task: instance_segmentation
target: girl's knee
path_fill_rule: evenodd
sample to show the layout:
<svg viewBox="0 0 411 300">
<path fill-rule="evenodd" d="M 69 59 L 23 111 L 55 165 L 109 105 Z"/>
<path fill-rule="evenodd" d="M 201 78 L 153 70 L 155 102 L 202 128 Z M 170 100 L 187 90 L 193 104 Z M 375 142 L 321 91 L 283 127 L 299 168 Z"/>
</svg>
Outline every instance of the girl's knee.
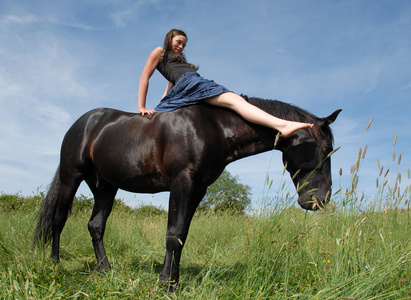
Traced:
<svg viewBox="0 0 411 300">
<path fill-rule="evenodd" d="M 230 93 L 226 93 L 225 101 L 231 105 L 236 106 L 247 103 L 247 101 L 243 98 L 235 93 L 229 92 Z"/>
<path fill-rule="evenodd" d="M 240 107 L 240 106 L 248 104 L 248 103 L 245 99 L 238 95 L 232 92 L 227 92 L 218 96 L 210 98 L 211 99 L 206 100 L 207 103 L 214 105 L 221 106 L 227 108 L 236 110 L 236 108 Z"/>
</svg>

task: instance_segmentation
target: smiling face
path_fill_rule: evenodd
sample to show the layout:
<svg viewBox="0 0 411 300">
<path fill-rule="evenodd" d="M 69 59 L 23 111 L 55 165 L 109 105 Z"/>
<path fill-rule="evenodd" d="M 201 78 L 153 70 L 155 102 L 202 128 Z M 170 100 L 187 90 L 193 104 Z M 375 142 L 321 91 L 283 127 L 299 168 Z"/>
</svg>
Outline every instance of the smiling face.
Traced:
<svg viewBox="0 0 411 300">
<path fill-rule="evenodd" d="M 173 37 L 171 43 L 171 49 L 173 54 L 177 55 L 181 54 L 185 47 L 187 43 L 187 39 L 185 36 L 181 35 L 177 35 Z"/>
</svg>

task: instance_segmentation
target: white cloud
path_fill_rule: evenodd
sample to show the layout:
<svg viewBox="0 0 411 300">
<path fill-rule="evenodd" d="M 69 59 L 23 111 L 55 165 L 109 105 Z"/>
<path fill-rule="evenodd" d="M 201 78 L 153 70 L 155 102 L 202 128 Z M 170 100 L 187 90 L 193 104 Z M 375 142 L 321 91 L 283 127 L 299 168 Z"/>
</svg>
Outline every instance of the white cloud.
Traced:
<svg viewBox="0 0 411 300">
<path fill-rule="evenodd" d="M 2 23 L 6 25 L 12 24 L 14 23 L 27 25 L 38 22 L 38 18 L 36 16 L 28 14 L 24 14 L 26 15 L 7 15 L 3 17 L 0 19 L 0 23 Z"/>
</svg>

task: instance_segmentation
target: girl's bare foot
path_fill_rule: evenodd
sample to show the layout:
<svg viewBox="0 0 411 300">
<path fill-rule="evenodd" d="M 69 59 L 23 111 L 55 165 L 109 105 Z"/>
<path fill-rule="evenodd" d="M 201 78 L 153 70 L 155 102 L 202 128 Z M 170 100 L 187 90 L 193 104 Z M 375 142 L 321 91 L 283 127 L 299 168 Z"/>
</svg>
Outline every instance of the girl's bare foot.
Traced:
<svg viewBox="0 0 411 300">
<path fill-rule="evenodd" d="M 293 133 L 298 130 L 306 128 L 313 128 L 314 124 L 309 123 L 305 123 L 289 121 L 279 128 L 278 129 L 283 136 L 287 138 L 288 137 Z"/>
</svg>

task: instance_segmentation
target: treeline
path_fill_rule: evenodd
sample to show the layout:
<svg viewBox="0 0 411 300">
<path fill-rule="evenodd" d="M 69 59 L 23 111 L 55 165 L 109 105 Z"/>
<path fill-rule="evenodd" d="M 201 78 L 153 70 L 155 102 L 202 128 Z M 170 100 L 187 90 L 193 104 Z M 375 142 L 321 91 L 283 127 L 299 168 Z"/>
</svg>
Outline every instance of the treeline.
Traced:
<svg viewBox="0 0 411 300">
<path fill-rule="evenodd" d="M 38 210 L 45 196 L 42 194 L 28 197 L 15 194 L 0 194 L 0 210 L 4 212 L 24 211 L 33 212 Z M 135 207 L 130 206 L 120 199 L 114 199 L 113 210 L 124 212 L 133 213 L 146 216 L 151 216 L 168 215 L 166 210 L 153 205 L 142 205 Z M 244 207 L 237 201 L 228 199 L 230 200 L 220 201 L 219 205 L 204 205 L 197 208 L 198 212 L 208 212 L 217 213 L 221 212 L 239 215 L 245 215 Z M 80 197 L 74 197 L 71 213 L 74 214 L 84 212 L 91 212 L 94 206 L 94 199 L 83 195 L 78 196 Z"/>
<path fill-rule="evenodd" d="M 251 187 L 240 183 L 238 176 L 233 176 L 225 169 L 215 183 L 209 187 L 207 192 L 198 209 L 200 211 L 221 212 L 230 213 L 238 215 L 245 215 L 245 211 L 251 202 Z M 29 211 L 38 210 L 46 193 L 40 192 L 39 194 L 29 197 L 24 197 L 17 194 L 16 195 L 0 194 L 0 208 L 4 211 L 11 211 L 18 210 Z M 167 214 L 167 211 L 152 205 L 145 205 L 133 208 L 126 204 L 123 200 L 115 199 L 113 209 L 129 212 L 133 212 L 148 215 L 158 215 Z M 94 199 L 83 195 L 74 198 L 72 208 L 72 213 L 87 211 L 92 211 L 94 204 Z"/>
<path fill-rule="evenodd" d="M 30 197 L 26 197 L 18 195 L 2 194 L 0 196 L 0 210 L 6 212 L 21 211 L 25 211 L 30 212 L 38 210 L 45 196 L 42 192 L 38 195 L 35 195 Z M 147 215 L 166 215 L 167 213 L 165 210 L 152 205 L 146 205 L 133 208 L 126 204 L 123 200 L 119 199 L 114 199 L 113 209 L 118 210 L 125 212 L 135 213 Z M 74 197 L 71 214 L 75 213 L 91 211 L 94 205 L 94 199 L 81 195 L 78 197 Z"/>
</svg>

